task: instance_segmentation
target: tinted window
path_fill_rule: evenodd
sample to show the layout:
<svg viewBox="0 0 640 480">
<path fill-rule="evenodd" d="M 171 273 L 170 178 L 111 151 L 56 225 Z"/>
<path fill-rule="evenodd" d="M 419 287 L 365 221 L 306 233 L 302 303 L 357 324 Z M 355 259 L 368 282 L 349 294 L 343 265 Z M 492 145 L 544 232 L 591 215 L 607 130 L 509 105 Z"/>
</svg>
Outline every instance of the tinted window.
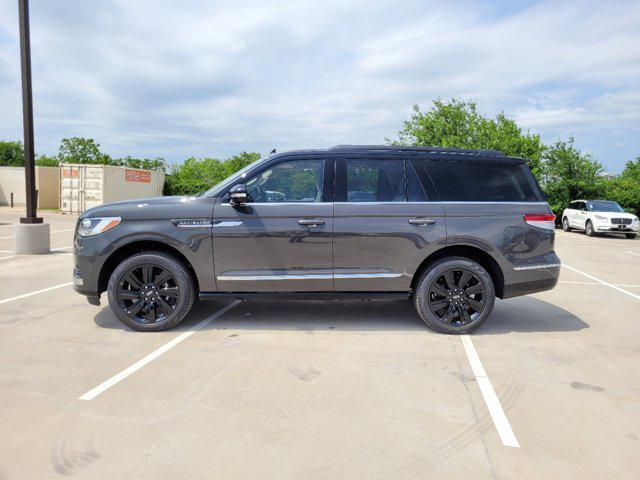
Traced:
<svg viewBox="0 0 640 480">
<path fill-rule="evenodd" d="M 441 200 L 446 201 L 538 201 L 524 170 L 528 168 L 526 165 L 518 164 L 444 160 L 425 160 L 424 163 L 439 193 Z"/>
<path fill-rule="evenodd" d="M 406 188 L 404 172 L 404 162 L 400 160 L 369 159 L 365 160 L 353 159 L 346 159 L 346 168 L 347 202 L 393 202 L 406 200 Z"/>
<path fill-rule="evenodd" d="M 427 201 L 427 197 L 422 185 L 413 167 L 408 160 L 405 164 L 407 180 L 407 191 L 408 201 L 413 202 L 420 202 Z"/>
<path fill-rule="evenodd" d="M 609 201 L 595 200 L 597 201 L 591 201 L 587 203 L 587 208 L 589 211 L 600 212 L 624 212 L 621 206 L 615 202 Z"/>
<path fill-rule="evenodd" d="M 279 163 L 263 171 L 245 182 L 249 194 L 253 203 L 303 202 L 322 202 L 324 161 L 320 159 L 314 160 L 298 160 Z"/>
</svg>

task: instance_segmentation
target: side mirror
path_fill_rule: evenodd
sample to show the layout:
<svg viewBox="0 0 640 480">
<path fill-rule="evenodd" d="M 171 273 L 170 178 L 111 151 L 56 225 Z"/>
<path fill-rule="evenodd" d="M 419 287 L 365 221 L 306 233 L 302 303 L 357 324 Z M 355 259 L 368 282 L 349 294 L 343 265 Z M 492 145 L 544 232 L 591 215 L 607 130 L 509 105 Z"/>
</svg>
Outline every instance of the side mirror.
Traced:
<svg viewBox="0 0 640 480">
<path fill-rule="evenodd" d="M 232 205 L 242 205 L 248 202 L 249 196 L 247 192 L 246 186 L 243 184 L 238 184 L 234 186 L 229 190 L 229 200 Z"/>
</svg>

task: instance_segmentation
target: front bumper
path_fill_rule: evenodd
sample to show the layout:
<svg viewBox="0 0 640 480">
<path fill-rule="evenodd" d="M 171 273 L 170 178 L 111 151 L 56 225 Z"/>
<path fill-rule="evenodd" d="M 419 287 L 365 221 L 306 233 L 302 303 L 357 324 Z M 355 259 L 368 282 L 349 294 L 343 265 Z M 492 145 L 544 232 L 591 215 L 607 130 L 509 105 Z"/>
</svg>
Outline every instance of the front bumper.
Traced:
<svg viewBox="0 0 640 480">
<path fill-rule="evenodd" d="M 640 230 L 640 226 L 638 223 L 634 223 L 626 225 L 622 225 L 606 223 L 597 223 L 595 226 L 595 232 L 620 233 L 635 233 L 637 234 Z"/>
</svg>

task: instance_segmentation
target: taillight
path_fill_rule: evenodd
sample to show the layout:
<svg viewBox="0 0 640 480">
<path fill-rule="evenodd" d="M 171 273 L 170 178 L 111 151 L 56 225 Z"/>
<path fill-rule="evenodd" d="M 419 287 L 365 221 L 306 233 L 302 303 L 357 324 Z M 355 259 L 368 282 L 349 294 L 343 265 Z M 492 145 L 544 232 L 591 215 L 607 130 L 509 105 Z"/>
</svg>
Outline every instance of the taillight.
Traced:
<svg viewBox="0 0 640 480">
<path fill-rule="evenodd" d="M 539 228 L 543 228 L 553 230 L 555 229 L 555 215 L 546 213 L 533 213 L 529 214 L 524 214 L 524 221 L 528 224 Z"/>
</svg>

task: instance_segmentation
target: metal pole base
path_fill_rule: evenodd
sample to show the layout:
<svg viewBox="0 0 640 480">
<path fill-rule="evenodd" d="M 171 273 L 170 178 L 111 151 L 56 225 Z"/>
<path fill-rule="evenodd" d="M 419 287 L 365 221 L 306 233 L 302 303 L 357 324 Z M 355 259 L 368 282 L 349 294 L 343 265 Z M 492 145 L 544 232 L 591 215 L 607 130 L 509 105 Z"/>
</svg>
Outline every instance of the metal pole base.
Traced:
<svg viewBox="0 0 640 480">
<path fill-rule="evenodd" d="M 24 217 L 20 218 L 20 223 L 23 224 L 42 224 L 43 222 L 43 218 L 37 217 L 33 218 L 29 217 Z"/>
<path fill-rule="evenodd" d="M 43 254 L 50 253 L 50 224 L 46 223 L 17 223 L 13 225 L 14 253 L 20 255 Z"/>
</svg>

